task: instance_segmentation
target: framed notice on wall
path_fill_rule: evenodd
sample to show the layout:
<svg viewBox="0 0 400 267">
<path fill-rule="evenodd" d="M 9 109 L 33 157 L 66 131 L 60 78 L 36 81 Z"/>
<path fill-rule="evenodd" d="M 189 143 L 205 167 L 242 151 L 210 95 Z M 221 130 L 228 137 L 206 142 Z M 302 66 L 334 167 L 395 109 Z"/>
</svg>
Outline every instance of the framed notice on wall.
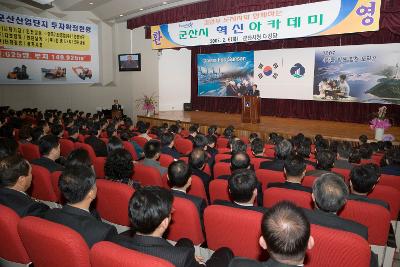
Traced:
<svg viewBox="0 0 400 267">
<path fill-rule="evenodd" d="M 0 84 L 59 84 L 82 83 L 97 83 L 99 79 L 98 44 L 98 30 L 97 25 L 84 23 L 49 19 L 40 17 L 28 16 L 4 11 L 0 11 L 0 56 L 2 64 L 0 66 Z"/>
</svg>

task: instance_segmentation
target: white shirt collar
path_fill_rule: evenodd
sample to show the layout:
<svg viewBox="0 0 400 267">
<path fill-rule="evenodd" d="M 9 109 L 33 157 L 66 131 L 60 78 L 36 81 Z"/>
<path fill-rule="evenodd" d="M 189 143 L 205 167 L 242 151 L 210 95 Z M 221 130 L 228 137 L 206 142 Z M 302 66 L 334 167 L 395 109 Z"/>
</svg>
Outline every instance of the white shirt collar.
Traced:
<svg viewBox="0 0 400 267">
<path fill-rule="evenodd" d="M 241 206 L 252 207 L 253 205 L 254 204 L 246 203 L 241 203 L 234 201 L 234 203 Z"/>
</svg>

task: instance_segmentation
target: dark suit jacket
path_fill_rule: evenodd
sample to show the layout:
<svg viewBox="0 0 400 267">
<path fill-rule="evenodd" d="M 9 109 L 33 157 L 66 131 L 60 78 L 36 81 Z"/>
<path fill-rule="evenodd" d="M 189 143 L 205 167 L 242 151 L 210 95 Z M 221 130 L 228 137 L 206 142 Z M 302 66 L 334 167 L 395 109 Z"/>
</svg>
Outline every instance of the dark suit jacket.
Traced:
<svg viewBox="0 0 400 267">
<path fill-rule="evenodd" d="M 367 196 L 353 194 L 349 194 L 348 199 L 353 200 L 360 201 L 372 204 L 379 205 L 389 210 L 389 204 L 384 201 L 381 200 L 368 198 Z"/>
<path fill-rule="evenodd" d="M 209 184 L 212 179 L 211 178 L 209 175 L 201 170 L 193 168 L 191 168 L 192 174 L 198 176 L 203 182 L 208 199 L 209 199 Z"/>
<path fill-rule="evenodd" d="M 96 218 L 90 213 L 84 210 L 70 206 L 71 205 L 66 205 L 61 209 L 54 209 L 50 210 L 44 214 L 43 218 L 53 222 L 61 224 L 66 226 L 74 230 L 80 234 L 87 243 L 89 247 L 92 247 L 95 243 L 106 240 L 110 240 L 113 236 L 117 235 L 117 231 L 115 227 L 111 225 L 104 223 Z"/>
<path fill-rule="evenodd" d="M 384 174 L 400 176 L 400 166 L 393 165 L 389 165 L 387 166 L 381 167 L 381 173 Z"/>
<path fill-rule="evenodd" d="M 249 259 L 237 257 L 230 262 L 229 267 L 297 267 L 297 265 L 290 265 L 278 262 L 271 258 L 268 261 L 264 262 L 260 262 L 250 259 Z"/>
<path fill-rule="evenodd" d="M 176 197 L 178 197 L 190 200 L 196 207 L 199 213 L 199 217 L 201 222 L 202 227 L 204 230 L 203 217 L 204 209 L 206 208 L 206 204 L 205 200 L 196 196 L 190 195 L 187 194 L 177 190 L 172 189 L 172 194 Z"/>
<path fill-rule="evenodd" d="M 8 207 L 16 212 L 20 217 L 29 216 L 39 216 L 46 212 L 49 208 L 48 206 L 40 202 L 35 201 L 28 195 L 13 189 L 5 188 L 0 188 L 0 204 Z"/>
<path fill-rule="evenodd" d="M 310 223 L 326 227 L 345 231 L 354 233 L 362 237 L 366 240 L 368 240 L 368 231 L 367 227 L 363 225 L 350 220 L 344 219 L 334 214 L 317 210 L 313 210 L 303 209 L 304 212 Z"/>
<path fill-rule="evenodd" d="M 258 181 L 257 184 L 257 203 L 259 206 L 263 206 L 263 191 L 261 182 Z M 216 178 L 217 179 L 230 180 L 228 179 L 232 176 L 228 175 L 223 175 Z"/>
<path fill-rule="evenodd" d="M 105 143 L 105 142 L 93 135 L 91 136 L 90 136 L 85 139 L 85 143 L 90 145 L 93 149 L 97 157 L 107 157 L 107 147 Z"/>
<path fill-rule="evenodd" d="M 311 176 L 318 177 L 322 175 L 322 174 L 331 173 L 332 173 L 331 171 L 321 170 L 317 169 L 315 170 L 307 171 L 305 175 L 306 176 Z"/>
<path fill-rule="evenodd" d="M 50 173 L 57 171 L 63 171 L 64 169 L 65 168 L 61 165 L 50 159 L 45 157 L 41 157 L 41 158 L 32 160 L 32 164 L 34 164 L 43 167 L 49 170 Z"/>
<path fill-rule="evenodd" d="M 275 182 L 277 183 L 269 183 L 267 186 L 267 188 L 275 187 L 280 188 L 284 188 L 286 189 L 297 190 L 312 193 L 312 188 L 306 187 L 300 184 L 288 182 L 287 181 L 283 183 Z"/>
<path fill-rule="evenodd" d="M 112 110 L 121 110 L 122 108 L 120 104 L 113 104 L 112 106 Z"/>
<path fill-rule="evenodd" d="M 247 91 L 247 95 L 252 96 L 260 96 L 260 91 L 259 90 L 255 90 L 253 93 L 253 89 L 251 89 Z"/>
<path fill-rule="evenodd" d="M 162 154 L 166 154 L 171 156 L 176 159 L 179 159 L 181 156 L 179 152 L 174 148 L 171 148 L 167 146 L 165 146 L 161 148 L 161 152 Z"/>
<path fill-rule="evenodd" d="M 335 168 L 346 169 L 352 169 L 353 165 L 346 160 L 337 159 L 334 164 Z"/>
<path fill-rule="evenodd" d="M 265 213 L 266 210 L 267 212 L 267 208 L 260 206 L 245 206 L 237 204 L 236 203 L 224 200 L 215 200 L 213 203 L 213 205 L 219 205 L 228 206 L 230 207 L 242 209 L 255 211 L 263 213 Z"/>
<path fill-rule="evenodd" d="M 164 259 L 175 265 L 177 267 L 196 267 L 205 266 L 197 263 L 194 257 L 194 247 L 176 247 L 172 245 L 162 238 L 148 236 L 136 235 L 131 237 L 120 235 L 113 239 L 113 242 L 118 244 L 124 247 L 137 251 L 160 258 Z"/>
<path fill-rule="evenodd" d="M 284 165 L 284 160 L 278 159 L 274 159 L 276 160 L 270 161 L 261 162 L 260 167 L 260 169 L 267 169 L 275 171 L 283 171 Z"/>
</svg>

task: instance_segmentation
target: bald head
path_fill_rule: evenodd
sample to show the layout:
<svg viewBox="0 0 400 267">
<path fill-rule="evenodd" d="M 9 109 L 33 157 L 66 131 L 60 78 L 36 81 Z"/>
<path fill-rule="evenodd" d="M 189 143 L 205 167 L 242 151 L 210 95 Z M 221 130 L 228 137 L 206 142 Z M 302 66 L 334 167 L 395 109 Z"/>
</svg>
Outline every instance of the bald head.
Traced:
<svg viewBox="0 0 400 267">
<path fill-rule="evenodd" d="M 344 181 L 342 177 L 334 173 L 327 173 L 322 175 L 316 179 L 313 185 L 313 194 L 315 202 L 318 208 L 324 211 L 336 213 L 343 207 L 346 202 L 349 192 L 348 188 Z"/>
<path fill-rule="evenodd" d="M 262 234 L 266 244 L 266 247 L 270 255 L 279 262 L 302 262 L 304 259 L 306 250 L 308 246 L 310 237 L 310 225 L 302 210 L 290 202 L 280 202 L 265 213 L 262 220 Z"/>
<path fill-rule="evenodd" d="M 248 169 L 250 165 L 250 158 L 248 154 L 244 152 L 239 152 L 234 154 L 233 154 L 231 158 L 231 170 L 233 171 L 241 169 Z"/>
</svg>

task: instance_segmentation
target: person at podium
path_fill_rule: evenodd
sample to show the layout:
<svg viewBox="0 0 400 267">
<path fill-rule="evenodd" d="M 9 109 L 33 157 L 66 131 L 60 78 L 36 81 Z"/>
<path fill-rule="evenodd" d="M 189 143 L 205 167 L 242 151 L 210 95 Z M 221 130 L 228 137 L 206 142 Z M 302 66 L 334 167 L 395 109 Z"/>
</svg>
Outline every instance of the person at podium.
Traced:
<svg viewBox="0 0 400 267">
<path fill-rule="evenodd" d="M 252 88 L 249 91 L 248 89 L 247 95 L 250 96 L 260 96 L 260 92 L 257 88 L 257 84 L 253 84 Z"/>
<path fill-rule="evenodd" d="M 120 104 L 119 104 L 117 99 L 114 99 L 114 104 L 112 106 L 112 110 L 122 110 L 122 108 Z"/>
</svg>

